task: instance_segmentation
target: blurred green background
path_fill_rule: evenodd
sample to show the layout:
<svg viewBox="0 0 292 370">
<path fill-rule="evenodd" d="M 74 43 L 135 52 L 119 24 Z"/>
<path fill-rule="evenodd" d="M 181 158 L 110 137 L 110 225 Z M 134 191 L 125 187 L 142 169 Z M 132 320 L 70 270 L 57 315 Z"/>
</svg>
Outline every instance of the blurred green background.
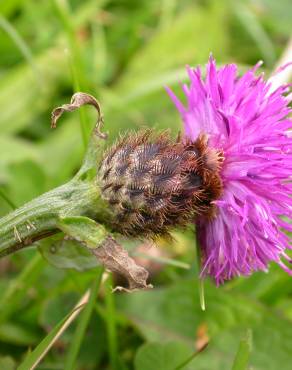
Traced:
<svg viewBox="0 0 292 370">
<path fill-rule="evenodd" d="M 205 64 L 211 51 L 218 63 L 237 62 L 242 71 L 262 59 L 267 74 L 271 71 L 286 46 L 291 30 L 292 2 L 288 0 L 225 1 L 221 0 L 111 0 L 1 0 L 0 8 L 0 215 L 7 214 L 13 205 L 18 206 L 38 195 L 69 180 L 80 166 L 86 143 L 95 120 L 95 112 L 90 108 L 63 116 L 56 131 L 50 130 L 50 113 L 54 107 L 68 102 L 74 91 L 85 91 L 97 97 L 101 104 L 106 128 L 112 141 L 121 131 L 147 126 L 171 129 L 175 136 L 181 128 L 180 118 L 163 88 L 167 84 L 179 92 L 179 82 L 186 80 L 185 65 Z M 45 357 L 37 369 L 78 369 L 82 370 L 105 369 L 166 370 L 183 369 L 212 370 L 231 369 L 237 354 L 249 357 L 249 365 L 232 369 L 291 369 L 292 351 L 292 279 L 277 266 L 271 266 L 269 274 L 258 273 L 247 279 L 237 279 L 218 288 L 211 282 L 206 282 L 206 312 L 200 310 L 193 235 L 191 231 L 183 234 L 176 231 L 176 242 L 159 246 L 161 253 L 168 258 L 150 266 L 155 290 L 128 294 L 111 294 L 112 281 L 108 280 L 100 287 L 99 298 L 92 303 L 86 331 L 79 329 L 86 320 L 82 315 L 70 326 Z M 90 262 L 64 256 L 57 269 L 47 261 L 34 249 L 0 260 L 0 370 L 12 370 L 23 361 L 25 355 L 41 341 L 70 311 L 96 278 L 99 267 L 88 269 Z M 186 361 L 208 341 L 210 345 L 191 360 Z M 252 341 L 240 341 L 247 335 L 252 336 Z"/>
</svg>

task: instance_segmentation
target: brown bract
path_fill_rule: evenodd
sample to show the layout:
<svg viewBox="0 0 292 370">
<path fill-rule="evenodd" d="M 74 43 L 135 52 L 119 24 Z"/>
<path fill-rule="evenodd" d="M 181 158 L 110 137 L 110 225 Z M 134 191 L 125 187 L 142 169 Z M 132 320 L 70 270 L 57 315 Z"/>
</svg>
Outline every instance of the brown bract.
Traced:
<svg viewBox="0 0 292 370">
<path fill-rule="evenodd" d="M 220 152 L 208 147 L 207 137 L 203 134 L 194 142 L 178 140 L 174 142 L 166 131 L 156 136 L 151 130 L 144 130 L 137 133 L 129 133 L 118 140 L 116 144 L 107 150 L 101 162 L 98 180 L 101 186 L 103 199 L 108 202 L 114 213 L 114 218 L 111 226 L 113 230 L 128 236 L 154 238 L 160 235 L 168 235 L 171 228 L 178 226 L 182 227 L 193 221 L 199 216 L 214 217 L 216 210 L 212 202 L 220 197 L 222 190 L 222 185 L 219 172 L 223 158 Z"/>
</svg>

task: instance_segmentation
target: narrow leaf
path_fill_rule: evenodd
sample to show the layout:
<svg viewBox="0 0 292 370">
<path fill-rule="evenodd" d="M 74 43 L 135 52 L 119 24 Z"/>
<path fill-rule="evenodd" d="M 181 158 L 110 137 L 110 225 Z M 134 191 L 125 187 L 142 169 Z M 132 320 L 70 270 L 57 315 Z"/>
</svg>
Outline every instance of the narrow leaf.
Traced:
<svg viewBox="0 0 292 370">
<path fill-rule="evenodd" d="M 85 308 L 80 317 L 67 355 L 64 370 L 72 370 L 76 368 L 76 362 L 79 351 L 81 345 L 92 313 L 95 305 L 96 299 L 100 285 L 103 272 L 103 268 L 99 268 L 98 274 L 93 283 L 88 303 Z"/>
<path fill-rule="evenodd" d="M 36 254 L 24 268 L 22 271 L 15 279 L 11 280 L 6 289 L 1 295 L 0 300 L 0 323 L 5 321 L 9 317 L 16 311 L 19 309 L 19 305 L 24 297 L 27 293 L 28 289 L 32 286 L 39 277 L 44 268 L 45 262 L 40 254 Z"/>
<path fill-rule="evenodd" d="M 252 333 L 250 328 L 240 342 L 237 354 L 236 355 L 233 364 L 232 370 L 247 370 L 248 368 L 248 364 L 250 356 L 252 345 Z"/>
<path fill-rule="evenodd" d="M 16 370 L 34 370 L 46 354 L 67 328 L 74 320 L 79 314 L 87 303 L 89 296 L 89 291 L 87 291 L 80 300 L 73 310 L 55 326 L 53 330 L 45 337 L 31 353 L 30 352 L 22 363 Z"/>
</svg>

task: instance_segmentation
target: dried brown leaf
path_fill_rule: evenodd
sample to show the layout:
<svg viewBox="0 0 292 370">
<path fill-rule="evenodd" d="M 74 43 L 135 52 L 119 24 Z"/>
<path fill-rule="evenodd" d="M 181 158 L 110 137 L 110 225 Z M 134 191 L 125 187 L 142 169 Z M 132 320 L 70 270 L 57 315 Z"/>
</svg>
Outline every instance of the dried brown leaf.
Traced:
<svg viewBox="0 0 292 370">
<path fill-rule="evenodd" d="M 103 122 L 100 106 L 97 100 L 93 96 L 82 92 L 78 92 L 73 95 L 71 99 L 70 104 L 65 104 L 61 106 L 54 109 L 51 116 L 51 128 L 56 128 L 58 119 L 61 117 L 64 112 L 71 112 L 79 108 L 84 105 L 90 105 L 94 106 L 98 113 L 98 117 L 97 122 L 95 128 L 95 134 L 105 139 L 107 135 L 101 132 L 100 129 Z"/>
<path fill-rule="evenodd" d="M 149 275 L 148 271 L 142 267 L 136 264 L 133 258 L 129 256 L 128 252 L 111 237 L 109 237 L 97 248 L 91 250 L 92 252 L 105 267 L 110 271 L 115 272 L 123 276 L 128 282 L 128 289 L 119 287 L 114 290 L 128 290 L 132 291 L 136 289 L 141 289 L 152 288 L 152 286 L 147 284 L 147 279 Z"/>
</svg>

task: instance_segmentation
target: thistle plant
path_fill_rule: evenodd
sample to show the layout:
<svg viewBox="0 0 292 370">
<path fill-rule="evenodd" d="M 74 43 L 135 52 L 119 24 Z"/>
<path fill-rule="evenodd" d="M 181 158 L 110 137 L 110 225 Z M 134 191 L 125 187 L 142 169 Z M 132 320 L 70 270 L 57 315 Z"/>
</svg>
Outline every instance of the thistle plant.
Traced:
<svg viewBox="0 0 292 370">
<path fill-rule="evenodd" d="M 290 223 L 292 207 L 291 189 L 292 145 L 290 130 L 288 86 L 281 86 L 275 90 L 262 76 L 256 76 L 257 66 L 239 78 L 234 64 L 217 69 L 212 56 L 207 66 L 206 79 L 202 78 L 200 69 L 188 69 L 190 86 L 182 85 L 188 104 L 184 106 L 168 88 L 169 93 L 184 120 L 184 135 L 173 140 L 168 132 L 159 133 L 149 130 L 128 133 L 113 145 L 105 149 L 106 135 L 101 132 L 102 119 L 98 102 L 92 96 L 82 93 L 75 93 L 70 104 L 66 104 L 54 110 L 52 116 L 52 127 L 56 127 L 57 119 L 66 111 L 72 111 L 85 104 L 93 105 L 97 109 L 99 116 L 81 169 L 70 182 L 43 195 L 11 213 L 0 220 L 0 256 L 7 255 L 60 231 L 80 242 L 87 248 L 109 269 L 123 274 L 128 280 L 130 289 L 147 287 L 147 271 L 135 263 L 116 240 L 117 235 L 135 238 L 156 240 L 160 236 L 170 237 L 171 230 L 175 227 L 184 227 L 191 223 L 196 225 L 202 265 L 201 276 L 211 275 L 218 284 L 239 275 L 248 275 L 257 270 L 267 270 L 270 261 L 275 261 L 291 275 L 291 271 L 282 260 L 291 261 L 285 249 L 291 249 L 289 236 L 283 230 L 292 231 Z"/>
</svg>

